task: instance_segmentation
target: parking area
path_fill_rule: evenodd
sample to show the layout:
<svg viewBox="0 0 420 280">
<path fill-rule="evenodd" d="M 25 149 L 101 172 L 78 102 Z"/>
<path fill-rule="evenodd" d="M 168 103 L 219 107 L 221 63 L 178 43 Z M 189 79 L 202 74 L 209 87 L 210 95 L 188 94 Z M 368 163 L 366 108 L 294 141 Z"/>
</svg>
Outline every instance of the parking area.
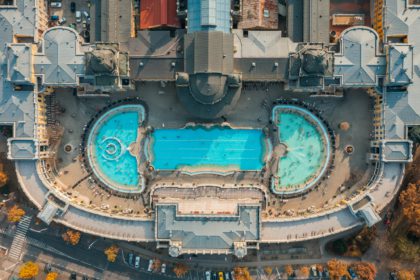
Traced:
<svg viewBox="0 0 420 280">
<path fill-rule="evenodd" d="M 90 42 L 90 10 L 91 2 L 84 0 L 53 0 L 49 2 L 49 6 L 48 10 L 50 18 L 50 26 L 56 26 L 58 25 L 70 27 L 76 30 L 85 40 L 85 42 Z"/>
</svg>

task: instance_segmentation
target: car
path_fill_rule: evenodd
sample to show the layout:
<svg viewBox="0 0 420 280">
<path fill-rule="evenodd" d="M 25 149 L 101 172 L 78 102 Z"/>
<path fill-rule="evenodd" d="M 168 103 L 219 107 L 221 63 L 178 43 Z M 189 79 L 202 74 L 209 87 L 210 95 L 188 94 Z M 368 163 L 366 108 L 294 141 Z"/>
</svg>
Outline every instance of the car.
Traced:
<svg viewBox="0 0 420 280">
<path fill-rule="evenodd" d="M 55 21 L 59 20 L 59 16 L 57 15 L 52 15 L 50 18 L 51 21 Z"/>
<path fill-rule="evenodd" d="M 87 11 L 83 11 L 82 14 L 86 17 L 84 18 L 89 18 L 89 13 Z"/>
<path fill-rule="evenodd" d="M 62 3 L 60 2 L 51 2 L 50 5 L 52 8 L 61 8 L 62 7 Z"/>
<path fill-rule="evenodd" d="M 134 253 L 133 255 L 133 253 L 129 253 L 128 256 L 128 264 L 129 266 L 133 266 Z"/>
<path fill-rule="evenodd" d="M 164 274 L 166 273 L 166 263 L 163 263 L 161 266 L 161 273 Z"/>
<path fill-rule="evenodd" d="M 224 280 L 224 273 L 222 272 L 218 272 L 218 280 Z"/>
<path fill-rule="evenodd" d="M 205 274 L 206 280 L 211 280 L 211 272 L 210 271 L 206 271 Z"/>
<path fill-rule="evenodd" d="M 51 264 L 49 263 L 47 263 L 44 268 L 44 272 L 48 273 L 51 272 L 52 268 Z"/>
<path fill-rule="evenodd" d="M 352 279 L 358 278 L 357 277 L 357 276 L 355 272 L 352 268 L 349 268 L 348 271 L 351 278 Z"/>
<path fill-rule="evenodd" d="M 218 274 L 214 273 L 212 275 L 212 280 L 217 280 L 217 275 Z"/>
<path fill-rule="evenodd" d="M 83 275 L 82 278 L 82 280 L 89 280 L 89 277 L 85 275 Z"/>
<path fill-rule="evenodd" d="M 72 272 L 70 276 L 70 279 L 73 280 L 77 280 L 77 276 L 75 272 Z"/>
<path fill-rule="evenodd" d="M 233 269 L 230 274 L 232 279 L 233 280 L 235 280 L 235 273 Z"/>
<path fill-rule="evenodd" d="M 230 273 L 229 272 L 225 272 L 225 278 L 226 280 L 230 280 Z"/>
<path fill-rule="evenodd" d="M 76 22 L 79 23 L 80 23 L 82 19 L 81 18 L 81 12 L 80 11 L 76 11 L 75 14 Z"/>
<path fill-rule="evenodd" d="M 140 266 L 140 257 L 138 256 L 135 257 L 135 262 L 134 266 L 137 270 Z"/>
<path fill-rule="evenodd" d="M 76 3 L 75 2 L 71 2 L 70 5 L 70 11 L 73 13 L 75 13 L 76 9 Z"/>
<path fill-rule="evenodd" d="M 153 260 L 151 259 L 150 258 L 147 271 L 151 272 L 153 268 Z"/>
<path fill-rule="evenodd" d="M 315 277 L 319 276 L 316 274 L 318 274 L 317 271 L 316 266 L 312 266 L 311 269 L 311 275 Z"/>
<path fill-rule="evenodd" d="M 61 25 L 65 23 L 66 21 L 66 19 L 67 18 L 63 17 L 62 18 L 58 20 L 58 23 Z"/>
</svg>

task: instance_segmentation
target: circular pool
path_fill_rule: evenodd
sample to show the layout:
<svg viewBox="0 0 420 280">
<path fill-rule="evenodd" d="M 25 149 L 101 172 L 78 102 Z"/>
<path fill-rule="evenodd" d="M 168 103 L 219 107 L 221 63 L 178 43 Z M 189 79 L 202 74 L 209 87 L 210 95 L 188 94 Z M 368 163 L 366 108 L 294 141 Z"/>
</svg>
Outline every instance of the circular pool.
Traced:
<svg viewBox="0 0 420 280">
<path fill-rule="evenodd" d="M 119 106 L 111 109 L 100 116 L 95 122 L 90 131 L 87 141 L 87 153 L 88 161 L 94 175 L 101 183 L 114 190 L 121 192 L 138 192 L 142 191 L 142 178 L 138 170 L 140 154 L 132 154 L 131 147 L 137 143 L 138 133 L 139 128 L 144 119 L 144 106 L 136 104 L 128 104 Z"/>
<path fill-rule="evenodd" d="M 295 195 L 306 191 L 317 184 L 327 169 L 331 155 L 331 148 L 330 139 L 327 130 L 321 120 L 308 110 L 300 107 L 289 105 L 278 105 L 273 110 L 273 122 L 277 126 L 278 134 L 278 141 L 280 145 L 285 147 L 285 151 L 278 155 L 278 163 L 277 174 L 273 175 L 272 186 L 273 193 L 287 195 Z"/>
</svg>

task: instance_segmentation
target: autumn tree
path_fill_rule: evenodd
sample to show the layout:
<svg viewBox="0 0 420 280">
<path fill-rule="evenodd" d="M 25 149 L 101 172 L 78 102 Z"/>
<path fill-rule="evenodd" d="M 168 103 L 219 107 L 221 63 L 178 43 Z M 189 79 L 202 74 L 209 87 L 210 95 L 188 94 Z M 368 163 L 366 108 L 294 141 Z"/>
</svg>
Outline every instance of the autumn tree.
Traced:
<svg viewBox="0 0 420 280">
<path fill-rule="evenodd" d="M 290 265 L 286 265 L 284 268 L 285 273 L 289 276 L 291 276 L 293 272 L 293 267 Z"/>
<path fill-rule="evenodd" d="M 107 260 L 110 262 L 115 262 L 116 259 L 119 251 L 119 247 L 115 245 L 113 245 L 104 250 L 105 255 L 107 256 Z"/>
<path fill-rule="evenodd" d="M 6 185 L 8 181 L 8 178 L 7 174 L 3 171 L 0 171 L 0 187 L 2 187 Z M 1 170 L 1 167 L 0 169 Z"/>
<path fill-rule="evenodd" d="M 10 208 L 7 214 L 8 220 L 10 222 L 15 223 L 19 222 L 24 215 L 25 215 L 25 211 L 17 206 L 18 205 L 14 205 L 14 206 Z"/>
<path fill-rule="evenodd" d="M 353 264 L 352 263 L 351 267 L 355 272 L 359 278 L 359 279 L 364 280 L 375 280 L 376 275 L 377 271 L 375 266 L 373 263 L 365 262 L 358 262 Z"/>
<path fill-rule="evenodd" d="M 56 272 L 49 272 L 46 276 L 46 280 L 56 280 L 58 277 L 58 273 Z"/>
<path fill-rule="evenodd" d="M 247 267 L 235 267 L 234 270 L 234 275 L 236 280 L 252 280 L 252 278 Z"/>
<path fill-rule="evenodd" d="M 188 266 L 182 263 L 178 263 L 174 266 L 173 270 L 177 277 L 180 278 L 182 277 L 188 272 L 189 268 Z"/>
<path fill-rule="evenodd" d="M 349 275 L 348 274 L 348 270 L 347 272 L 348 265 L 338 260 L 334 259 L 331 260 L 326 263 L 330 274 L 330 278 L 333 280 L 337 280 L 341 279 L 341 277 Z"/>
<path fill-rule="evenodd" d="M 406 190 L 402 191 L 400 195 L 399 200 L 402 206 L 403 214 L 409 226 L 409 231 L 418 237 L 420 237 L 420 181 L 416 184 L 409 184 Z"/>
<path fill-rule="evenodd" d="M 269 277 L 272 273 L 273 271 L 273 268 L 269 266 L 265 266 L 267 267 L 264 267 L 264 271 Z"/>
<path fill-rule="evenodd" d="M 81 235 L 81 233 L 77 231 L 71 230 L 70 229 L 63 233 L 62 236 L 63 240 L 68 243 L 72 245 L 76 245 L 79 243 Z"/>
<path fill-rule="evenodd" d="M 19 271 L 19 278 L 24 279 L 31 279 L 37 276 L 39 272 L 39 267 L 37 264 L 30 261 L 25 263 L 21 266 L 21 267 Z"/>
<path fill-rule="evenodd" d="M 397 276 L 398 280 L 415 280 L 415 272 L 413 271 L 405 270 L 401 270 L 397 272 Z"/>
<path fill-rule="evenodd" d="M 301 267 L 299 271 L 302 277 L 306 278 L 309 277 L 310 272 L 309 267 L 305 266 L 304 266 L 302 267 Z"/>
</svg>

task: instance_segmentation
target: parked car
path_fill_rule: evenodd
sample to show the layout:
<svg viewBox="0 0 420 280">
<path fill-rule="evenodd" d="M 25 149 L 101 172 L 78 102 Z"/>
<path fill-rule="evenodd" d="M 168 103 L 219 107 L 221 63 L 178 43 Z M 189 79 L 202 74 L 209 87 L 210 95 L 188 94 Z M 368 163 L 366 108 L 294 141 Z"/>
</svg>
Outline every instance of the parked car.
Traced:
<svg viewBox="0 0 420 280">
<path fill-rule="evenodd" d="M 66 18 L 65 17 L 61 17 L 63 18 L 59 19 L 58 23 L 61 25 L 65 23 L 66 22 Z"/>
<path fill-rule="evenodd" d="M 140 266 L 140 257 L 138 256 L 135 257 L 135 262 L 134 266 L 137 270 Z"/>
<path fill-rule="evenodd" d="M 62 7 L 62 3 L 60 2 L 51 2 L 50 5 L 52 8 L 61 8 Z"/>
<path fill-rule="evenodd" d="M 206 271 L 205 274 L 206 280 L 211 280 L 211 272 L 210 271 Z"/>
<path fill-rule="evenodd" d="M 316 266 L 312 266 L 311 269 L 311 275 L 315 277 L 319 276 L 318 275 L 317 271 Z"/>
<path fill-rule="evenodd" d="M 75 14 L 76 22 L 79 23 L 81 22 L 81 12 L 80 11 L 76 11 Z"/>
<path fill-rule="evenodd" d="M 166 273 L 166 263 L 163 263 L 161 266 L 161 273 L 164 274 Z"/>
<path fill-rule="evenodd" d="M 153 268 L 153 260 L 151 259 L 150 258 L 147 271 L 151 272 Z"/>
<path fill-rule="evenodd" d="M 70 5 L 70 11 L 73 13 L 75 13 L 76 9 L 76 3 L 75 2 L 71 2 Z"/>
<path fill-rule="evenodd" d="M 83 275 L 82 278 L 82 280 L 89 280 L 89 277 L 85 275 Z"/>
<path fill-rule="evenodd" d="M 235 280 L 235 273 L 232 269 L 231 274 L 231 276 L 232 280 Z"/>
<path fill-rule="evenodd" d="M 225 278 L 226 280 L 230 280 L 230 273 L 229 272 L 225 272 Z"/>
<path fill-rule="evenodd" d="M 129 266 L 133 266 L 134 253 L 133 255 L 133 253 L 129 253 L 128 256 L 128 262 Z"/>
<path fill-rule="evenodd" d="M 77 276 L 75 272 L 72 272 L 70 276 L 70 279 L 73 280 L 77 280 Z"/>
<path fill-rule="evenodd" d="M 224 280 L 224 273 L 223 272 L 219 272 L 218 275 L 218 280 Z"/>
<path fill-rule="evenodd" d="M 82 12 L 85 17 L 85 18 L 89 18 L 89 13 L 86 11 L 84 11 Z"/>
<path fill-rule="evenodd" d="M 51 21 L 55 21 L 59 20 L 59 16 L 57 15 L 53 15 L 50 17 Z"/>
<path fill-rule="evenodd" d="M 51 264 L 49 263 L 47 263 L 44 268 L 44 272 L 48 273 L 51 272 L 52 268 Z"/>
<path fill-rule="evenodd" d="M 348 271 L 351 278 L 351 279 L 355 279 L 357 276 L 355 272 L 352 268 L 349 268 Z"/>
</svg>

